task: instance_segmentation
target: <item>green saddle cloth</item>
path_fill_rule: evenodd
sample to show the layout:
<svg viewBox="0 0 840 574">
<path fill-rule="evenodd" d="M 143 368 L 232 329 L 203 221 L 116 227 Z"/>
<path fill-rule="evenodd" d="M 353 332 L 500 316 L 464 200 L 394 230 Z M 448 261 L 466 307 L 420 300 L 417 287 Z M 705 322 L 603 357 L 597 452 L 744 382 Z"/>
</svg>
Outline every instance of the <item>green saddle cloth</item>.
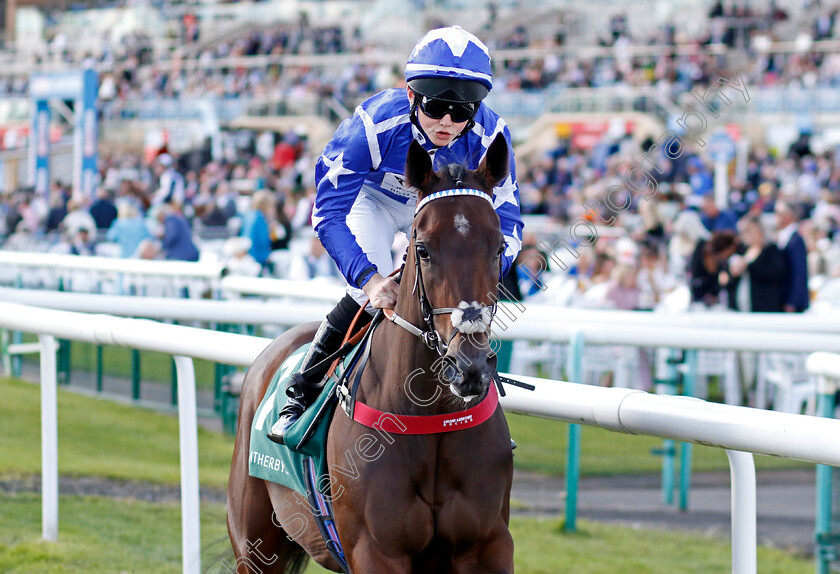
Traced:
<svg viewBox="0 0 840 574">
<path fill-rule="evenodd" d="M 277 444 L 267 438 L 266 434 L 278 419 L 279 412 L 288 400 L 285 391 L 288 381 L 299 370 L 309 346 L 307 343 L 287 358 L 275 374 L 252 421 L 249 456 L 249 475 L 280 484 L 306 495 L 308 490 L 303 469 L 308 458 L 313 458 L 318 477 L 327 475 L 326 446 L 330 422 L 337 403 L 333 395 L 334 389 L 346 366 L 350 364 L 359 347 L 354 348 L 340 363 L 335 373 L 325 384 L 318 398 L 286 433 L 287 444 L 293 447 Z M 320 413 L 323 413 L 305 444 L 299 444 L 307 430 Z"/>
</svg>

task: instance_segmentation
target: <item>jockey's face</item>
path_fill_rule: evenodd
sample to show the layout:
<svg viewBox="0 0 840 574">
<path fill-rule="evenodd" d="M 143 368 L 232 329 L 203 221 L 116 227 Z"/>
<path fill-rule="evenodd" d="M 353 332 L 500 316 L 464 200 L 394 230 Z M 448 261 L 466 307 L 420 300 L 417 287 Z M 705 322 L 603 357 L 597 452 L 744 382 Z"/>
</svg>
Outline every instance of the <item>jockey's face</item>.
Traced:
<svg viewBox="0 0 840 574">
<path fill-rule="evenodd" d="M 436 146 L 445 146 L 450 144 L 464 129 L 469 121 L 454 123 L 449 113 L 438 119 L 434 119 L 427 116 L 418 106 L 417 111 L 418 122 L 423 131 Z M 415 96 L 411 89 L 407 88 L 408 97 L 411 104 L 413 105 Z"/>
</svg>

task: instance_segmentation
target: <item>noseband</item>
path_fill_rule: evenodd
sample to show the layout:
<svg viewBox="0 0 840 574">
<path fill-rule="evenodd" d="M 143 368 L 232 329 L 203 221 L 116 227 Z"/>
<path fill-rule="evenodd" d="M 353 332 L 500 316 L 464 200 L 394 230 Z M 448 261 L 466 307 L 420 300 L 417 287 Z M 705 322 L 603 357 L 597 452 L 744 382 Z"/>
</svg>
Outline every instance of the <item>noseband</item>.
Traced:
<svg viewBox="0 0 840 574">
<path fill-rule="evenodd" d="M 417 294 L 426 330 L 419 328 L 389 309 L 383 311 L 385 316 L 391 321 L 424 341 L 427 346 L 442 356 L 447 352 L 449 344 L 459 332 L 469 333 L 477 331 L 475 325 L 485 325 L 484 332 L 488 329 L 496 311 L 496 303 L 489 307 L 482 305 L 475 301 L 468 304 L 462 302 L 459 307 L 437 308 L 433 307 L 428 299 L 421 271 L 420 258 L 416 250 L 416 230 L 414 230 L 412 240 L 415 245 L 415 281 L 411 292 Z M 484 198 L 492 205 L 492 199 L 488 194 L 476 189 L 451 189 L 433 193 L 423 199 L 417 204 L 414 217 L 429 203 L 438 199 L 461 196 L 471 196 Z M 446 343 L 434 325 L 434 315 L 453 314 L 453 331 Z"/>
</svg>

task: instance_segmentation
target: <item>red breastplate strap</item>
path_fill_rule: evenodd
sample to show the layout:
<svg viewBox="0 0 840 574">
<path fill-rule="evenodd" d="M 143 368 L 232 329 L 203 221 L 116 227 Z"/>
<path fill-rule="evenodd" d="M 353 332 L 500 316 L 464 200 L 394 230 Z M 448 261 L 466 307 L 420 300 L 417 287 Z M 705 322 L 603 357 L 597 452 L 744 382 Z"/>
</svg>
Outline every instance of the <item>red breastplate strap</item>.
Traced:
<svg viewBox="0 0 840 574">
<path fill-rule="evenodd" d="M 443 433 L 460 430 L 477 426 L 489 419 L 495 411 L 498 404 L 498 394 L 492 381 L 488 392 L 483 400 L 467 410 L 444 414 L 419 416 L 415 415 L 399 415 L 385 412 L 371 407 L 357 400 L 355 403 L 353 420 L 364 426 L 392 434 L 414 435 Z"/>
</svg>

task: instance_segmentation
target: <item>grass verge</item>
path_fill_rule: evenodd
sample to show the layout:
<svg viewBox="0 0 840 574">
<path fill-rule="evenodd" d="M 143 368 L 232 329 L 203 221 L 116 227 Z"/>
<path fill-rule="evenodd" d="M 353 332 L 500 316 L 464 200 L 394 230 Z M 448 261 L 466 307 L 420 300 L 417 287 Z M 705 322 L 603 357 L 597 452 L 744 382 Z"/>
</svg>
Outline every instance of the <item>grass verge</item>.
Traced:
<svg viewBox="0 0 840 574">
<path fill-rule="evenodd" d="M 178 422 L 174 417 L 75 394 L 59 388 L 59 464 L 61 473 L 89 475 L 166 482 L 178 482 Z M 0 378 L 0 436 L 9 437 L 0 448 L 0 473 L 36 473 L 40 471 L 40 402 L 38 385 Z M 661 469 L 661 458 L 651 454 L 652 449 L 662 447 L 662 440 L 651 437 L 627 435 L 585 426 L 582 430 L 581 471 L 584 476 L 654 473 Z M 518 444 L 514 461 L 518 469 L 561 475 L 565 473 L 568 424 L 556 421 L 509 413 L 508 419 L 512 435 Z M 234 438 L 199 430 L 200 465 L 202 485 L 219 487 L 226 485 Z M 692 463 L 694 471 L 729 469 L 725 454 L 721 449 L 695 445 Z M 760 456 L 755 458 L 758 469 L 783 468 L 809 468 L 808 463 Z"/>
<path fill-rule="evenodd" d="M 0 572 L 19 573 L 176 572 L 180 570 L 180 510 L 177 503 L 151 503 L 119 499 L 62 496 L 60 506 L 60 541 L 53 544 L 40 540 L 40 497 L 35 493 L 0 494 Z M 600 573 L 728 573 L 730 554 L 728 543 L 696 534 L 640 530 L 583 522 L 577 534 L 563 534 L 555 521 L 513 519 L 512 526 L 516 547 L 517 572 L 531 574 L 575 572 Z M 62 474 L 130 479 L 172 484 L 179 481 L 178 422 L 174 417 L 59 390 L 59 463 Z M 40 406 L 38 385 L 0 378 L 0 464 L 0 475 L 36 473 L 40 471 Z M 530 417 L 510 416 L 511 428 L 520 445 L 516 458 L 519 466 L 559 469 L 564 462 L 565 424 Z M 589 468 L 611 473 L 639 471 L 641 458 L 630 456 L 628 447 L 647 457 L 647 448 L 661 441 L 585 428 L 583 453 Z M 199 429 L 200 475 L 202 486 L 221 487 L 226 485 L 233 440 L 227 437 Z M 205 567 L 216 565 L 216 572 L 224 572 L 221 559 L 232 561 L 225 529 L 224 508 L 219 504 L 204 504 L 202 510 L 202 560 Z M 759 569 L 763 574 L 813 572 L 813 564 L 777 550 L 759 550 Z M 540 462 L 540 457 L 557 460 L 556 466 Z M 307 573 L 323 571 L 313 565 Z"/>
<path fill-rule="evenodd" d="M 180 481 L 178 419 L 172 416 L 76 394 L 59 388 L 58 395 L 59 455 L 59 471 L 63 474 L 87 475 L 175 484 Z M 0 474 L 38 474 L 41 468 L 40 423 L 40 388 L 33 384 L 0 378 L 0 437 Z M 198 428 L 200 478 L 202 485 L 221 488 L 226 487 L 234 438 Z"/>
<path fill-rule="evenodd" d="M 176 503 L 159 504 L 94 497 L 60 497 L 59 542 L 48 543 L 40 539 L 40 500 L 34 493 L 14 496 L 0 494 L 0 571 L 9 574 L 51 574 L 58 571 L 69 574 L 142 573 L 175 574 L 181 570 L 180 513 Z M 557 574 L 585 572 L 589 574 L 722 574 L 730 571 L 730 547 L 727 542 L 692 533 L 654 531 L 583 522 L 576 533 L 563 533 L 556 520 L 514 519 L 512 523 L 517 574 Z M 218 504 L 202 505 L 202 571 L 217 573 L 229 572 L 221 561 L 233 562 L 225 527 L 223 506 Z M 809 574 L 814 571 L 812 562 L 791 556 L 779 550 L 759 548 L 758 569 L 763 574 Z M 311 562 L 306 574 L 327 572 Z"/>
</svg>

